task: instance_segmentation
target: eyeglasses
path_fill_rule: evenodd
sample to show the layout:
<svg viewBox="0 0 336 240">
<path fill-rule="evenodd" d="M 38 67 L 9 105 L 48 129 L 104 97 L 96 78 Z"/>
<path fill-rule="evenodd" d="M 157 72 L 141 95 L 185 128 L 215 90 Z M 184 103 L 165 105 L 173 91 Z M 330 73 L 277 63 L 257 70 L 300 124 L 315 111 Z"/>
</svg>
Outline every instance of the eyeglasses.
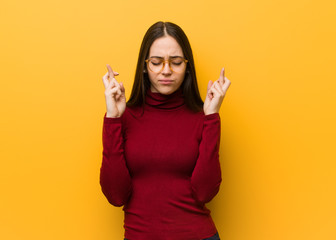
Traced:
<svg viewBox="0 0 336 240">
<path fill-rule="evenodd" d="M 155 73 L 160 73 L 164 68 L 166 62 L 168 62 L 169 67 L 171 70 L 172 71 L 176 73 L 181 73 L 185 70 L 186 66 L 186 63 L 189 61 L 181 57 L 174 57 L 167 59 L 169 60 L 164 60 L 164 58 L 160 57 L 150 57 L 149 59 L 145 60 L 150 71 L 154 72 Z"/>
</svg>

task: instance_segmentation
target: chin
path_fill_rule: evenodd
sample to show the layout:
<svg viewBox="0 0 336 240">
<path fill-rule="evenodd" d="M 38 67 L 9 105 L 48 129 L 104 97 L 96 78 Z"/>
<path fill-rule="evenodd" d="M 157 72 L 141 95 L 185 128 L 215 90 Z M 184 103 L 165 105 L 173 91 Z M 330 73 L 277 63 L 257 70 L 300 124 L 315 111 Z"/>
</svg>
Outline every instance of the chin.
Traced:
<svg viewBox="0 0 336 240">
<path fill-rule="evenodd" d="M 159 93 L 163 94 L 164 95 L 169 95 L 175 92 L 177 89 L 173 88 L 160 88 L 158 89 L 157 89 Z"/>
</svg>

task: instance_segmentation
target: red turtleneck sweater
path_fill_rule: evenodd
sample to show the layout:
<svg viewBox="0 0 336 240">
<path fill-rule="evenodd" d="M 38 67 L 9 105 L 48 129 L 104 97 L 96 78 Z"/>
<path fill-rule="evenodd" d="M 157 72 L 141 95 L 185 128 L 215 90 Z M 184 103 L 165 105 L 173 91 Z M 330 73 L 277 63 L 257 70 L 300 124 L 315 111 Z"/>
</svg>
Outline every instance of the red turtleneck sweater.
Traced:
<svg viewBox="0 0 336 240">
<path fill-rule="evenodd" d="M 207 238 L 214 235 L 217 231 L 205 203 L 209 202 L 218 193 L 221 180 L 221 174 L 219 158 L 220 120 L 218 113 L 207 115 L 201 112 L 197 113 L 190 111 L 185 105 L 182 92 L 179 90 L 170 95 L 164 95 L 148 91 L 143 116 L 141 108 L 127 108 L 122 117 L 118 118 L 104 118 L 103 131 L 103 158 L 100 175 L 100 183 L 104 194 L 111 204 L 117 206 L 122 206 L 125 214 L 124 222 L 125 238 L 132 240 L 195 240 Z"/>
</svg>

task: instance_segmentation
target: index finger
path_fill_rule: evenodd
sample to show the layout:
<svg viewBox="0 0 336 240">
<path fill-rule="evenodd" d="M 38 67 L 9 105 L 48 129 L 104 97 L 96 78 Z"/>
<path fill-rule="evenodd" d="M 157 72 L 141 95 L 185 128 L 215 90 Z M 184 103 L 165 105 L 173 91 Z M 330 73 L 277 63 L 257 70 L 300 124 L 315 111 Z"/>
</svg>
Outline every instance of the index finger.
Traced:
<svg viewBox="0 0 336 240">
<path fill-rule="evenodd" d="M 109 64 L 105 65 L 107 66 L 109 78 L 112 79 L 114 78 L 114 73 L 110 65 Z"/>
<path fill-rule="evenodd" d="M 221 70 L 220 77 L 219 76 L 219 81 L 222 85 L 223 84 L 225 83 L 225 69 L 224 66 Z"/>
</svg>

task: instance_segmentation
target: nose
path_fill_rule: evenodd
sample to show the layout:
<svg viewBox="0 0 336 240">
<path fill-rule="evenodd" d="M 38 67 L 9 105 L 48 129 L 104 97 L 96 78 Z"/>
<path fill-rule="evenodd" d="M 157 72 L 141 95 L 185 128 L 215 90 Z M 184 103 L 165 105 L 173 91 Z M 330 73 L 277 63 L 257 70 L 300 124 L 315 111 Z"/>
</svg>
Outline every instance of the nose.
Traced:
<svg viewBox="0 0 336 240">
<path fill-rule="evenodd" d="M 171 74 L 172 72 L 172 70 L 170 68 L 169 63 L 170 65 L 169 61 L 165 61 L 164 63 L 163 61 L 163 68 L 162 73 L 165 74 Z"/>
</svg>

